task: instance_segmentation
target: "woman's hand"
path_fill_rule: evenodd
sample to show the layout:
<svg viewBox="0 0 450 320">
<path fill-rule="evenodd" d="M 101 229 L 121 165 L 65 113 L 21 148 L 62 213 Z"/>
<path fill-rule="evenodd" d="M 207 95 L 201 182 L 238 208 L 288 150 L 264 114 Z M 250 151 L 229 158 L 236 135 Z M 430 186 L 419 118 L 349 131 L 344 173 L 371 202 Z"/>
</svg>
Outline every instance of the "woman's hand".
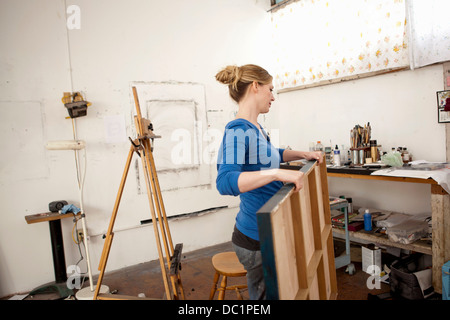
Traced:
<svg viewBox="0 0 450 320">
<path fill-rule="evenodd" d="M 310 152 L 305 152 L 305 159 L 308 160 L 317 160 L 319 163 L 320 165 L 323 161 L 323 152 L 319 151 L 314 151 Z"/>
<path fill-rule="evenodd" d="M 303 188 L 304 183 L 303 182 L 304 173 L 296 170 L 282 169 L 278 169 L 276 174 L 277 176 L 277 180 L 288 183 L 293 183 L 295 186 L 294 192 L 296 192 Z"/>
<path fill-rule="evenodd" d="M 283 161 L 285 162 L 294 161 L 302 159 L 311 160 L 318 160 L 320 165 L 323 161 L 323 152 L 319 151 L 301 151 L 291 150 L 285 149 L 284 153 L 283 154 Z"/>
</svg>

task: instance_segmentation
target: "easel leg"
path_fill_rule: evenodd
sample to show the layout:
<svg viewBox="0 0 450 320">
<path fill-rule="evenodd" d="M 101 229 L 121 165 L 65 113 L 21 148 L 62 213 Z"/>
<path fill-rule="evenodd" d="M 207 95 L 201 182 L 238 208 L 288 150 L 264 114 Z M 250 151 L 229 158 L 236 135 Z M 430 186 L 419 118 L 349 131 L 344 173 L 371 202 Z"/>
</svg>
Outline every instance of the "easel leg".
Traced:
<svg viewBox="0 0 450 320">
<path fill-rule="evenodd" d="M 143 166 L 146 183 L 148 198 L 151 211 L 152 221 L 156 242 L 162 274 L 166 295 L 168 299 L 172 299 L 169 288 L 166 269 L 165 264 L 163 258 L 163 254 L 161 246 L 160 237 L 158 228 L 158 224 L 157 220 L 161 223 L 161 219 L 157 219 L 156 215 L 153 200 L 151 195 L 152 193 L 151 181 L 149 174 L 149 167 L 150 165 L 148 161 L 148 155 L 151 154 L 151 150 L 144 145 L 144 149 L 141 153 L 142 166 Z M 166 248 L 166 254 L 168 253 Z"/>
<path fill-rule="evenodd" d="M 154 201 L 156 208 L 156 212 L 158 216 L 158 223 L 161 231 L 161 235 L 166 255 L 166 259 L 169 270 L 171 266 L 170 258 L 174 253 L 174 248 L 168 224 L 161 192 L 158 179 L 153 156 L 151 150 L 150 141 L 146 140 L 144 143 L 146 155 L 145 159 L 146 159 L 145 165 L 150 183 L 153 191 Z M 177 274 L 177 277 L 171 276 L 171 280 L 174 298 L 177 300 L 179 299 L 178 290 L 180 291 L 181 297 L 184 300 L 184 290 L 182 286 L 180 274 Z M 153 204 L 149 196 L 150 203 L 151 207 Z M 156 227 L 156 222 L 154 222 L 154 226 Z M 150 174 L 148 171 L 150 168 Z"/>
<path fill-rule="evenodd" d="M 122 177 L 114 207 L 109 226 L 106 236 L 104 246 L 100 260 L 99 268 L 100 274 L 97 283 L 96 289 L 94 295 L 94 300 L 96 300 L 98 296 L 103 278 L 107 260 L 109 255 L 110 250 L 113 237 L 113 230 L 115 221 L 123 192 L 126 180 L 129 170 L 134 150 L 134 146 L 131 146 L 127 159 L 124 171 Z"/>
</svg>

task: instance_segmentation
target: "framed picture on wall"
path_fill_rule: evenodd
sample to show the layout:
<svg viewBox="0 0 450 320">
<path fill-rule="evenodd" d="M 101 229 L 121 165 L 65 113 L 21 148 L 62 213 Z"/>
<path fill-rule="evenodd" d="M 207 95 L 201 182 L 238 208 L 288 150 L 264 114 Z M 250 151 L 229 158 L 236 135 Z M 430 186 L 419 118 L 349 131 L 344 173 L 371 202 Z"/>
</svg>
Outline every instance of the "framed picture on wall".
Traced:
<svg viewBox="0 0 450 320">
<path fill-rule="evenodd" d="M 436 92 L 437 96 L 438 114 L 438 122 L 441 123 L 450 123 L 450 90 L 445 90 L 447 91 L 440 91 Z"/>
</svg>

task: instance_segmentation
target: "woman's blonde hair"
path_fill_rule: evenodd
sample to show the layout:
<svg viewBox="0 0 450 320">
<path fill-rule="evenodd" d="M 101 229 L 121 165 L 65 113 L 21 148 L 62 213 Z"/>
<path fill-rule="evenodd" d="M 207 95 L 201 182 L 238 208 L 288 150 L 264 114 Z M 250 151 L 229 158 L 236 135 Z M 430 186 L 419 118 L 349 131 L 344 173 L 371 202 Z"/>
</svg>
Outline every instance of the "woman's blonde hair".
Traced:
<svg viewBox="0 0 450 320">
<path fill-rule="evenodd" d="M 258 83 L 266 85 L 272 82 L 273 78 L 265 69 L 259 66 L 251 64 L 247 64 L 240 67 L 236 66 L 228 66 L 223 69 L 216 74 L 216 80 L 224 84 L 228 85 L 230 95 L 232 99 L 238 103 L 246 93 L 249 86 L 255 81 Z"/>
</svg>

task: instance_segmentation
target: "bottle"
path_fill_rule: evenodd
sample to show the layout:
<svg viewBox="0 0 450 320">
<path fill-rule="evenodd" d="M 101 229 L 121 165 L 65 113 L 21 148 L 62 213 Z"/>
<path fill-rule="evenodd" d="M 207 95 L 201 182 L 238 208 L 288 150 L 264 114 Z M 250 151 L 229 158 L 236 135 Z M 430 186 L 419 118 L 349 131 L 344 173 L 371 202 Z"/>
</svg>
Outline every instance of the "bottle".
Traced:
<svg viewBox="0 0 450 320">
<path fill-rule="evenodd" d="M 400 154 L 400 156 L 403 162 L 404 151 L 404 148 L 402 147 L 398 147 L 398 151 Z"/>
<path fill-rule="evenodd" d="M 410 156 L 409 152 L 408 152 L 406 147 L 404 147 L 403 149 L 402 158 L 404 164 L 405 162 L 405 164 L 409 162 L 410 162 Z"/>
<path fill-rule="evenodd" d="M 348 214 L 352 214 L 353 213 L 353 209 L 352 198 L 346 198 L 346 199 L 348 203 Z"/>
<path fill-rule="evenodd" d="M 370 140 L 371 155 L 372 161 L 372 162 L 376 162 L 378 160 L 378 156 L 377 141 L 375 140 Z"/>
<path fill-rule="evenodd" d="M 387 152 L 382 152 L 381 147 L 380 145 L 377 145 L 377 161 L 380 161 L 381 159 L 381 155 L 387 154 L 385 153 Z"/>
<path fill-rule="evenodd" d="M 315 146 L 315 151 L 324 151 L 323 144 L 322 146 L 321 141 L 317 141 L 317 144 Z"/>
<path fill-rule="evenodd" d="M 347 154 L 345 146 L 342 143 L 341 148 L 340 154 L 341 158 L 341 165 L 345 165 L 345 163 L 347 160 Z"/>
<path fill-rule="evenodd" d="M 340 150 L 338 149 L 338 145 L 336 145 L 334 152 L 333 160 L 334 166 L 341 166 Z"/>
<path fill-rule="evenodd" d="M 325 155 L 326 163 L 327 165 L 331 165 L 333 161 L 331 154 L 332 156 L 332 150 L 331 146 L 327 146 L 326 148 L 325 146 Z"/>
<path fill-rule="evenodd" d="M 372 229 L 372 217 L 369 211 L 369 209 L 366 209 L 364 215 L 364 230 L 367 231 L 371 231 Z"/>
<path fill-rule="evenodd" d="M 344 199 L 346 199 L 345 195 L 340 195 L 339 198 Z M 345 212 L 345 208 L 341 208 L 340 211 L 344 213 Z"/>
</svg>

